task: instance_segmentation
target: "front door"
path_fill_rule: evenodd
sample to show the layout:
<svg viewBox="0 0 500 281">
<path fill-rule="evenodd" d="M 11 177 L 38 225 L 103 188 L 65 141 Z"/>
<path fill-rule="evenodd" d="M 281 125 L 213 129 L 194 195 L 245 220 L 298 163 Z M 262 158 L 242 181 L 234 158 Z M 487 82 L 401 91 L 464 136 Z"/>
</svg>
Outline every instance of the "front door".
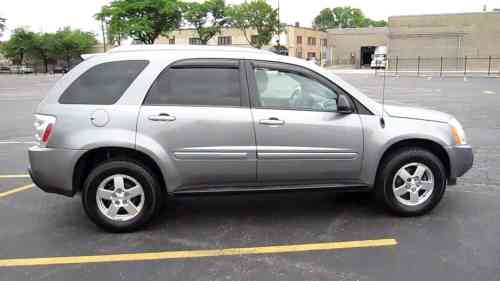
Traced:
<svg viewBox="0 0 500 281">
<path fill-rule="evenodd" d="M 284 64 L 264 62 L 255 62 L 247 67 L 250 78 L 252 97 L 254 125 L 256 131 L 258 180 L 266 184 L 279 183 L 298 183 L 302 181 L 309 183 L 338 183 L 355 181 L 359 179 L 361 170 L 363 147 L 363 135 L 360 117 L 356 113 L 348 114 L 336 113 L 337 97 L 341 94 L 346 94 L 318 74 L 301 67 Z"/>
<path fill-rule="evenodd" d="M 151 140 L 151 145 L 159 145 L 168 153 L 164 157 L 164 164 L 168 166 L 167 187 L 171 190 L 190 188 L 200 188 L 232 184 L 255 182 L 256 172 L 255 139 L 248 99 L 246 80 L 238 60 L 205 60 L 184 61 L 170 66 L 162 72 L 153 84 L 141 108 L 138 126 L 138 137 Z"/>
</svg>

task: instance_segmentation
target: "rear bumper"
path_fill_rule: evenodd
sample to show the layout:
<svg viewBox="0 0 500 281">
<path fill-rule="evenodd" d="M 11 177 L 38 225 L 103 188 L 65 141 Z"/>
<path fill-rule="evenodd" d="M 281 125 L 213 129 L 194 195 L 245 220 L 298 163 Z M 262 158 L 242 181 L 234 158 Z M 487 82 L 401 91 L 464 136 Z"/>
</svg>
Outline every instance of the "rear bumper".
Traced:
<svg viewBox="0 0 500 281">
<path fill-rule="evenodd" d="M 468 145 L 460 145 L 458 146 L 453 146 L 449 147 L 450 165 L 450 171 L 449 182 L 452 183 L 456 182 L 456 178 L 463 176 L 473 165 L 474 156 L 473 154 L 472 147 Z"/>
<path fill-rule="evenodd" d="M 86 151 L 82 150 L 59 149 L 49 148 L 44 148 L 35 146 L 28 149 L 30 166 L 28 169 L 30 175 L 34 183 L 41 189 L 46 192 L 60 194 L 67 196 L 73 196 L 75 192 L 72 183 L 74 167 L 79 158 Z"/>
</svg>

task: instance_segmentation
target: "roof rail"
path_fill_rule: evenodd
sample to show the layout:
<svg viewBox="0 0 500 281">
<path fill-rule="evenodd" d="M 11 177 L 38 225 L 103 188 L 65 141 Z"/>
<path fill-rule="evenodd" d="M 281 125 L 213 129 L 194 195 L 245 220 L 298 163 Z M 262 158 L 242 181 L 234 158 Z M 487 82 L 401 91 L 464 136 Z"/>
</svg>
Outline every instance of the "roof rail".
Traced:
<svg viewBox="0 0 500 281">
<path fill-rule="evenodd" d="M 114 48 L 108 51 L 108 53 L 134 52 L 155 51 L 203 51 L 226 52 L 239 52 L 267 54 L 275 54 L 269 51 L 248 47 L 230 47 L 198 45 L 178 45 L 158 44 L 153 45 L 138 45 L 122 46 Z"/>
</svg>

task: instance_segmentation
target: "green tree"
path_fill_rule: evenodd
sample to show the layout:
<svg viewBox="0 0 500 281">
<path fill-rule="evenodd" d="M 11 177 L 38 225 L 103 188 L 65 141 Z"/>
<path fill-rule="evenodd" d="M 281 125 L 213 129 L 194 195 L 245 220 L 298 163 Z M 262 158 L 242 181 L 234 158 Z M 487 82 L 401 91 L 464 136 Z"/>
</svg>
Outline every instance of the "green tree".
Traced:
<svg viewBox="0 0 500 281">
<path fill-rule="evenodd" d="M 94 34 L 89 32 L 84 32 L 78 29 L 73 30 L 68 27 L 60 30 L 55 33 L 53 38 L 54 42 L 53 50 L 57 54 L 57 58 L 61 59 L 65 61 L 67 67 L 69 68 L 73 59 L 79 58 L 81 54 L 87 53 L 92 51 L 93 47 L 97 44 L 97 41 Z"/>
<path fill-rule="evenodd" d="M 254 47 L 259 49 L 270 42 L 273 36 L 283 31 L 284 27 L 279 21 L 278 10 L 273 8 L 263 0 L 252 0 L 249 2 L 245 2 L 238 5 L 230 5 L 227 9 L 227 13 L 230 25 L 241 30 L 249 44 Z M 251 40 L 248 35 L 250 30 L 255 30 L 257 33 L 255 40 Z"/>
<path fill-rule="evenodd" d="M 33 50 L 35 42 L 35 33 L 28 30 L 24 28 L 16 28 L 12 33 L 10 39 L 2 44 L 0 49 L 2 53 L 7 59 L 11 60 L 13 64 L 23 64 L 27 55 L 31 53 Z"/>
<path fill-rule="evenodd" d="M 44 72 L 47 73 L 48 71 L 48 64 L 53 61 L 57 58 L 57 41 L 56 37 L 54 33 L 36 33 L 33 38 L 34 42 L 32 49 L 30 50 L 30 54 L 36 59 L 42 62 L 44 66 Z"/>
<path fill-rule="evenodd" d="M 118 34 L 126 34 L 130 37 L 145 44 L 153 44 L 156 39 L 161 35 L 166 35 L 179 27 L 182 19 L 181 5 L 178 0 L 114 0 L 109 5 L 103 6 L 101 10 L 95 17 L 98 19 L 104 19 L 109 22 L 111 27 L 119 31 Z"/>
<path fill-rule="evenodd" d="M 225 17 L 225 4 L 224 0 L 208 0 L 202 3 L 194 2 L 186 3 L 183 8 L 183 17 L 186 22 L 194 27 L 202 44 L 206 45 L 209 40 L 218 33 L 220 33 L 221 28 L 226 24 L 227 20 Z"/>
<path fill-rule="evenodd" d="M 343 7 L 336 7 L 332 9 L 326 8 L 322 10 L 318 16 L 316 16 L 313 23 L 315 27 L 324 30 L 331 28 L 346 28 L 367 27 L 371 26 L 380 27 L 388 25 L 385 20 L 375 21 L 370 19 L 366 17 L 361 10 L 357 8 L 353 8 L 349 6 L 345 6 Z"/>
<path fill-rule="evenodd" d="M 95 17 L 96 19 L 105 23 L 105 28 L 107 43 L 112 46 L 121 45 L 122 40 L 126 39 L 128 36 L 125 22 L 121 20 L 117 17 L 111 17 L 112 9 L 108 6 L 103 6 L 100 13 L 96 14 Z"/>
</svg>

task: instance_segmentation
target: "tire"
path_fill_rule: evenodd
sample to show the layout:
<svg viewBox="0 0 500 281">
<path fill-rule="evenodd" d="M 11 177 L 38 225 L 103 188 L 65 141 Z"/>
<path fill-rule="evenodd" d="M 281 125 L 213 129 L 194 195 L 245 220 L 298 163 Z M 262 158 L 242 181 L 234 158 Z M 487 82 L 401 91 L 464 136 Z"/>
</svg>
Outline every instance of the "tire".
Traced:
<svg viewBox="0 0 500 281">
<path fill-rule="evenodd" d="M 82 193 L 82 201 L 84 209 L 89 218 L 97 225 L 106 230 L 112 232 L 129 232 L 137 229 L 148 223 L 161 207 L 163 199 L 161 186 L 155 174 L 144 165 L 129 159 L 112 159 L 97 165 L 90 173 L 85 181 Z M 98 189 L 100 194 L 104 195 L 98 197 Z"/>
<path fill-rule="evenodd" d="M 446 175 L 444 166 L 438 157 L 428 150 L 416 147 L 403 148 L 393 152 L 383 159 L 377 176 L 375 193 L 378 199 L 390 212 L 400 216 L 417 216 L 425 214 L 434 208 L 441 200 L 446 188 Z M 403 180 L 405 175 L 409 175 L 411 179 Z M 417 172 L 417 168 L 425 173 Z M 422 175 L 419 180 L 420 173 Z"/>
</svg>

